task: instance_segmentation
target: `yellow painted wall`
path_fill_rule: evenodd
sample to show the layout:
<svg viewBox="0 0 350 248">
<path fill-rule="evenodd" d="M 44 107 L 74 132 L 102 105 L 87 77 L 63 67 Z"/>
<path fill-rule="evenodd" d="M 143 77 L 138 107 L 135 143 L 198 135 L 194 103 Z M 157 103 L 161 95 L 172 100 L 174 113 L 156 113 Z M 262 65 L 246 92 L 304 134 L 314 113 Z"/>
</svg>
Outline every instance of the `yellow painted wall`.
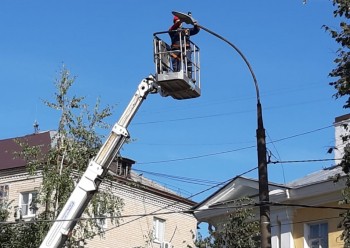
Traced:
<svg viewBox="0 0 350 248">
<path fill-rule="evenodd" d="M 340 210 L 325 209 L 309 208 L 301 208 L 294 211 L 293 228 L 293 236 L 295 248 L 304 248 L 304 225 L 308 223 L 324 221 L 328 222 L 328 230 L 329 234 L 328 239 L 328 243 L 330 248 L 342 248 L 344 243 L 340 240 L 340 236 L 342 231 L 337 227 L 341 219 L 337 216 L 339 216 Z M 322 206 L 329 206 L 340 207 L 336 202 L 331 204 L 327 204 Z"/>
</svg>

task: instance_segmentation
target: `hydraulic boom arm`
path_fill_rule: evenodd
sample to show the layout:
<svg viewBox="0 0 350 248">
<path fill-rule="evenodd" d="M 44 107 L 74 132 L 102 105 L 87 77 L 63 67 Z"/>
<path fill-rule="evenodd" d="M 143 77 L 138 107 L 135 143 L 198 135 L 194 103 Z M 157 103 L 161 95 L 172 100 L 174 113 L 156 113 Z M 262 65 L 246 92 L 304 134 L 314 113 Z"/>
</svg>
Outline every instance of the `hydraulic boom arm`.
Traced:
<svg viewBox="0 0 350 248">
<path fill-rule="evenodd" d="M 68 236 L 72 231 L 77 221 L 77 218 L 80 218 L 83 212 L 94 195 L 98 190 L 99 185 L 107 174 L 109 166 L 122 147 L 129 135 L 127 129 L 127 128 L 143 101 L 149 93 L 158 93 L 158 86 L 152 76 L 151 77 L 142 80 L 137 89 L 135 94 L 119 120 L 114 126 L 109 136 L 99 151 L 95 158 L 91 160 L 85 172 L 69 198 L 59 215 L 40 246 L 42 248 L 51 248 L 62 247 L 67 239 Z"/>
</svg>

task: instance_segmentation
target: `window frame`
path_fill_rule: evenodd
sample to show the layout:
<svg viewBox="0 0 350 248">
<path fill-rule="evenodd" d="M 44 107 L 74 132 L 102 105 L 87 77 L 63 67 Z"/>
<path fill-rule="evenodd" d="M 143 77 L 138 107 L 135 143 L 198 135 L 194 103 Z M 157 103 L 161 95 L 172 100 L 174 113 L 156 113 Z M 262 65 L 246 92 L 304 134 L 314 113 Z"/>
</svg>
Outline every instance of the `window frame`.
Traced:
<svg viewBox="0 0 350 248">
<path fill-rule="evenodd" d="M 107 220 L 107 215 L 103 214 L 102 214 L 98 216 L 94 216 L 97 218 L 96 221 L 97 226 L 103 230 L 107 229 L 108 225 Z"/>
<path fill-rule="evenodd" d="M 0 204 L 5 203 L 9 198 L 9 192 L 10 188 L 9 184 L 1 184 L 0 187 Z"/>
<path fill-rule="evenodd" d="M 27 191 L 25 192 L 21 192 L 19 198 L 19 209 L 21 213 L 22 218 L 28 218 L 33 217 L 36 215 L 36 211 L 32 209 L 30 209 L 33 199 L 34 199 L 37 197 L 38 193 L 37 191 Z M 24 203 L 24 196 L 27 195 L 28 195 L 28 202 L 26 203 Z M 24 206 L 26 211 L 23 210 L 23 208 Z"/>
<path fill-rule="evenodd" d="M 153 220 L 153 239 L 155 243 L 161 243 L 165 241 L 165 229 L 166 221 L 165 219 L 157 218 L 159 217 L 154 217 Z"/>
<path fill-rule="evenodd" d="M 329 233 L 328 229 L 329 227 L 328 222 L 311 222 L 313 223 L 309 223 L 305 224 L 304 228 L 305 228 L 304 236 L 305 240 L 305 247 L 310 248 L 312 248 L 313 247 L 311 242 L 315 241 L 318 242 L 318 247 L 316 248 L 329 248 L 329 243 L 328 237 Z M 316 227 L 317 225 L 318 231 L 317 237 L 311 237 L 312 227 Z M 322 233 L 322 229 L 326 230 L 326 233 Z M 322 245 L 325 241 L 326 246 Z M 326 229 L 323 228 L 326 227 Z"/>
</svg>

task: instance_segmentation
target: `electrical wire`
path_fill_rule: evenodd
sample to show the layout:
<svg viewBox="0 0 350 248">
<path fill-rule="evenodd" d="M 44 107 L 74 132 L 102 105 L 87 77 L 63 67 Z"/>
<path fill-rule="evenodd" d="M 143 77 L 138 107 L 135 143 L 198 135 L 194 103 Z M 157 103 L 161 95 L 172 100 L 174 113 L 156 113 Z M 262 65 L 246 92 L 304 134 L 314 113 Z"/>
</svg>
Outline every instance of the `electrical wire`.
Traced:
<svg viewBox="0 0 350 248">
<path fill-rule="evenodd" d="M 107 219 L 126 218 L 137 217 L 142 218 L 150 216 L 155 216 L 161 214 L 161 215 L 180 214 L 191 214 L 201 212 L 211 211 L 218 210 L 224 210 L 244 208 L 251 207 L 258 207 L 262 205 L 269 206 L 278 206 L 297 207 L 318 209 L 341 210 L 350 211 L 350 207 L 343 207 L 327 206 L 317 205 L 295 204 L 288 203 L 268 202 L 262 203 L 250 203 L 242 204 L 231 206 L 227 206 L 213 207 L 205 209 L 193 210 L 195 209 L 189 209 L 176 211 L 158 212 L 159 210 L 150 213 L 144 214 L 134 214 L 115 216 L 93 217 L 82 217 L 70 219 L 53 220 L 49 220 L 35 219 L 24 221 L 0 221 L 0 225 L 20 224 L 43 223 L 63 222 L 70 221 L 81 221 L 94 220 Z M 126 222 L 122 224 L 112 228 L 114 229 L 121 226 L 127 224 Z M 127 223 L 133 222 L 134 220 Z M 340 218 L 339 216 L 336 218 Z M 104 231 L 110 231 L 109 230 Z"/>
<path fill-rule="evenodd" d="M 135 122 L 131 125 L 136 125 L 134 126 L 140 125 L 155 124 L 159 123 L 174 122 L 182 121 L 195 120 L 211 118 L 236 114 L 240 114 L 253 112 L 257 111 L 254 109 L 250 109 L 252 110 L 233 111 L 224 113 L 214 114 L 196 116 L 177 118 L 173 119 L 161 120 L 150 121 L 140 122 Z M 286 107 L 297 106 L 302 105 L 303 106 L 306 104 L 317 102 L 324 101 L 323 99 L 319 99 L 317 100 L 300 102 L 296 104 L 288 104 L 279 106 L 265 107 L 264 110 L 273 109 L 277 109 Z"/>
<path fill-rule="evenodd" d="M 92 217 L 82 217 L 70 219 L 51 220 L 35 219 L 34 218 L 30 220 L 22 221 L 0 221 L 0 225 L 21 224 L 43 223 L 65 222 L 68 221 L 72 222 L 83 221 L 93 220 L 110 219 L 138 217 L 142 218 L 150 216 L 164 215 L 177 214 L 191 214 L 194 212 L 203 212 L 213 210 L 219 210 L 228 209 L 224 207 L 216 207 L 214 208 L 209 209 L 197 210 L 195 211 L 190 209 L 175 211 L 160 212 L 160 213 L 156 212 L 152 212 L 147 214 L 134 214 L 115 216 Z M 253 207 L 256 205 L 254 204 L 242 204 L 240 205 L 234 206 L 230 206 L 229 209 L 233 209 L 245 207 Z M 122 224 L 115 227 L 119 227 L 124 224 Z M 134 221 L 136 220 L 131 220 Z"/>
<path fill-rule="evenodd" d="M 240 148 L 224 151 L 199 155 L 187 157 L 171 159 L 167 160 L 152 161 L 146 162 L 138 162 L 138 164 L 146 165 L 147 164 L 152 164 L 167 163 L 176 162 L 180 161 L 197 159 L 207 157 L 220 155 L 235 152 L 244 150 L 254 148 L 257 146 L 255 145 L 251 145 L 253 146 L 248 146 Z M 267 144 L 279 142 L 290 139 L 298 137 L 316 132 L 332 127 L 334 126 L 330 125 L 325 127 L 319 128 L 309 131 L 294 135 L 278 139 L 273 141 L 267 142 Z"/>
<path fill-rule="evenodd" d="M 298 134 L 290 136 L 283 138 L 278 139 L 271 142 L 279 142 L 281 141 L 290 139 L 295 138 L 301 136 L 302 136 L 316 132 L 321 131 L 325 129 L 331 128 L 332 127 L 333 129 L 334 125 L 331 125 L 323 127 L 308 131 Z"/>
<path fill-rule="evenodd" d="M 251 146 L 230 150 L 218 152 L 205 154 L 201 155 L 193 156 L 189 157 L 179 158 L 167 160 L 154 161 L 146 162 L 138 162 L 138 164 L 153 164 L 164 163 L 175 162 L 179 161 L 196 159 L 201 158 L 213 156 L 229 153 L 230 153 L 247 149 L 254 148 L 255 148 L 255 145 L 254 145 L 252 146 Z"/>
<path fill-rule="evenodd" d="M 281 157 L 276 147 L 274 142 L 271 138 L 268 132 L 266 131 L 268 137 L 275 150 L 277 153 L 278 159 L 281 160 Z M 281 164 L 283 179 L 284 184 L 286 184 L 285 172 L 283 164 Z M 273 155 L 274 156 L 271 151 L 269 151 L 270 153 L 269 160 L 268 158 L 267 164 L 269 163 L 270 159 L 270 157 Z"/>
<path fill-rule="evenodd" d="M 338 216 L 331 216 L 333 217 L 329 217 L 320 219 L 310 219 L 302 221 L 290 222 L 284 223 L 280 223 L 281 226 L 289 225 L 293 224 L 297 224 L 312 223 L 320 221 L 330 220 L 333 219 L 338 219 L 342 217 Z M 279 226 L 278 224 L 276 225 L 271 225 L 271 227 L 274 227 Z"/>
<path fill-rule="evenodd" d="M 191 178 L 186 177 L 176 176 L 165 174 L 148 171 L 136 169 L 133 169 L 133 171 L 147 174 L 155 176 L 161 177 L 178 181 L 183 182 L 201 185 L 209 186 L 214 184 L 215 185 L 220 182 L 214 181 L 201 179 Z"/>
<path fill-rule="evenodd" d="M 312 205 L 300 204 L 288 203 L 270 202 L 265 202 L 267 203 L 262 202 L 262 203 L 256 205 L 258 206 L 262 205 L 279 206 L 296 207 L 308 208 L 323 209 L 340 210 L 344 210 L 349 211 L 350 209 L 350 207 L 342 207 L 326 206 Z"/>
<path fill-rule="evenodd" d="M 240 174 L 239 175 L 217 184 L 218 185 L 215 185 L 190 196 L 184 199 L 190 199 L 194 197 L 210 190 L 216 187 L 226 184 L 231 181 L 236 179 L 236 178 L 244 175 L 252 171 L 257 169 L 257 167 L 254 167 Z M 162 214 L 157 212 L 167 208 L 177 205 L 180 202 L 178 201 L 174 201 L 174 203 L 166 205 L 166 206 L 152 212 L 151 211 L 152 215 L 154 213 Z M 128 224 L 132 222 L 140 219 L 144 217 L 139 217 L 123 224 L 124 225 Z M 118 227 L 118 226 L 106 230 L 104 231 L 109 231 L 114 229 Z"/>
<path fill-rule="evenodd" d="M 105 232 L 116 228 L 122 225 L 125 225 L 137 220 L 143 218 L 147 216 L 163 214 L 169 213 L 188 213 L 193 210 L 190 209 L 178 211 L 164 212 L 160 213 L 158 212 L 162 210 L 176 205 L 181 202 L 177 201 L 174 201 L 174 202 L 156 210 L 148 214 L 141 214 L 127 215 L 115 217 L 92 217 L 86 218 L 82 217 L 68 220 L 40 220 L 34 219 L 36 220 L 30 220 L 23 222 L 12 222 L 0 221 L 0 224 L 22 224 L 38 222 L 48 222 L 69 221 L 73 221 L 84 220 L 93 219 L 110 218 L 135 217 L 139 217 L 126 223 L 124 223 L 118 226 L 105 230 Z M 219 183 L 213 186 L 201 191 L 194 194 L 189 197 L 185 198 L 186 199 L 190 199 L 194 197 L 210 190 L 216 187 L 218 187 L 231 181 L 252 171 L 257 169 L 257 167 L 248 170 L 240 174 L 239 175 Z"/>
<path fill-rule="evenodd" d="M 172 112 L 179 110 L 179 111 L 188 110 L 189 108 L 193 108 L 197 109 L 209 106 L 225 104 L 226 105 L 232 103 L 255 100 L 257 98 L 254 96 L 242 96 L 238 97 L 217 98 L 212 100 L 199 103 L 197 102 L 194 104 L 193 102 L 190 106 L 186 105 L 186 108 L 181 107 L 173 105 L 174 106 L 167 106 L 167 109 L 161 108 L 152 108 L 151 110 L 147 109 L 143 109 L 138 112 L 140 113 L 153 114 L 157 115 L 162 114 L 166 112 L 168 113 L 170 108 Z M 301 86 L 291 87 L 287 87 L 276 89 L 267 93 L 260 94 L 265 97 L 276 95 L 280 96 L 283 94 L 288 94 L 289 96 L 291 92 L 305 92 L 305 90 L 312 89 L 310 90 L 320 89 L 320 86 L 318 82 L 308 82 L 305 87 L 305 84 Z M 301 105 L 299 104 L 288 104 L 288 106 Z M 317 99 L 309 102 L 317 102 L 321 100 Z M 322 85 L 323 87 L 327 88 L 327 85 Z"/>
<path fill-rule="evenodd" d="M 297 160 L 281 161 L 271 161 L 268 163 L 274 164 L 278 164 L 278 163 L 282 164 L 285 163 L 303 163 L 318 162 L 322 162 L 333 161 L 342 160 L 341 158 L 337 159 L 333 158 L 334 159 L 315 159 L 301 160 Z"/>
</svg>

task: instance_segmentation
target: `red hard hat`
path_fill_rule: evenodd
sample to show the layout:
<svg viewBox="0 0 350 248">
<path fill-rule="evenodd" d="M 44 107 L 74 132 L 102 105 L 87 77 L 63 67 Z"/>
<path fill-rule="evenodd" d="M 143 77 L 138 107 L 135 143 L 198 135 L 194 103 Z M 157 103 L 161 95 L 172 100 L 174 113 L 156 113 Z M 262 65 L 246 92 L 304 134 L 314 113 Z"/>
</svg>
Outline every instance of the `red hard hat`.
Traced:
<svg viewBox="0 0 350 248">
<path fill-rule="evenodd" d="M 174 16 L 173 20 L 174 24 L 177 20 L 181 20 L 178 18 L 180 17 Z"/>
</svg>

